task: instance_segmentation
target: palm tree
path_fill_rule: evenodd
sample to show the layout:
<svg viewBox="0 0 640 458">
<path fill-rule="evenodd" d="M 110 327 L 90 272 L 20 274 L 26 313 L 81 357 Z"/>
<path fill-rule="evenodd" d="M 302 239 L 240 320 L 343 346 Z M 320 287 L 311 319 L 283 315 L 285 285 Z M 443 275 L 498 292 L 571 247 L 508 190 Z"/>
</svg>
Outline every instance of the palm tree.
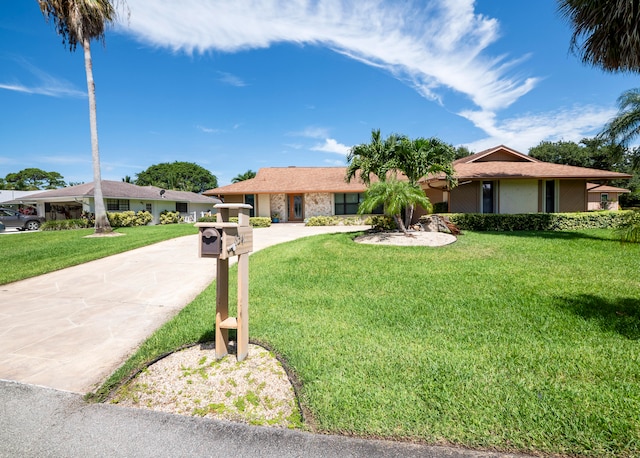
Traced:
<svg viewBox="0 0 640 458">
<path fill-rule="evenodd" d="M 348 164 L 346 176 L 346 181 L 350 182 L 356 175 L 359 171 L 359 177 L 365 185 L 369 185 L 371 181 L 371 175 L 376 176 L 381 181 L 385 181 L 387 177 L 387 173 L 393 168 L 392 162 L 395 149 L 399 142 L 399 136 L 393 135 L 382 141 L 380 129 L 373 129 L 371 135 L 371 139 L 370 143 L 357 145 L 352 148 L 347 157 Z"/>
<path fill-rule="evenodd" d="M 38 0 L 41 11 L 47 21 L 52 20 L 57 33 L 63 37 L 63 44 L 67 44 L 72 52 L 79 42 L 84 50 L 85 67 L 88 91 L 94 186 L 95 218 L 95 233 L 111 232 L 111 227 L 108 221 L 102 192 L 100 163 L 98 141 L 95 88 L 92 70 L 92 63 L 90 45 L 91 39 L 98 39 L 104 42 L 104 37 L 106 25 L 113 22 L 116 16 L 116 9 L 110 0 Z"/>
<path fill-rule="evenodd" d="M 256 174 L 257 173 L 251 170 L 247 170 L 244 174 L 239 174 L 231 180 L 233 182 L 231 183 L 236 183 L 254 178 L 255 178 Z"/>
<path fill-rule="evenodd" d="M 622 93 L 617 100 L 619 110 L 617 114 L 605 127 L 599 137 L 609 138 L 613 143 L 627 147 L 631 141 L 640 135 L 640 89 L 637 88 L 628 90 Z"/>
<path fill-rule="evenodd" d="M 430 211 L 432 207 L 430 202 L 420 187 L 409 183 L 405 181 L 399 181 L 394 176 L 386 181 L 382 181 L 371 184 L 365 193 L 364 199 L 358 210 L 359 214 L 371 213 L 376 208 L 383 204 L 385 214 L 392 217 L 395 221 L 398 227 L 405 235 L 410 236 L 402 219 L 401 214 L 404 209 L 411 205 L 419 205 Z"/>
<path fill-rule="evenodd" d="M 640 0 L 559 0 L 559 12 L 568 19 L 574 30 L 570 44 L 571 50 L 579 55 L 583 63 L 599 67 L 609 72 L 624 71 L 630 71 L 637 72 L 640 68 L 640 11 Z"/>
</svg>

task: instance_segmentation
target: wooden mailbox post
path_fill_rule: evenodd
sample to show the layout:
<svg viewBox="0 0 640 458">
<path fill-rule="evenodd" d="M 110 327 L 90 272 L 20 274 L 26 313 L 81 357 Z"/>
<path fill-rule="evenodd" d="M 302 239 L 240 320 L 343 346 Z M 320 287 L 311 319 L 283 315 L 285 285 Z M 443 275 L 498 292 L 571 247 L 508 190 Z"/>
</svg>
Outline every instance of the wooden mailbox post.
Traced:
<svg viewBox="0 0 640 458">
<path fill-rule="evenodd" d="M 215 354 L 217 359 L 221 359 L 228 354 L 229 339 L 228 334 L 229 329 L 237 329 L 237 360 L 241 361 L 245 359 L 248 353 L 248 260 L 249 254 L 253 249 L 253 231 L 249 224 L 249 211 L 252 207 L 246 204 L 216 204 L 216 222 L 212 223 L 204 222 L 194 224 L 200 230 L 199 257 L 216 257 L 216 293 Z M 236 317 L 230 317 L 228 299 L 229 288 L 228 281 L 229 260 L 230 256 L 238 256 L 238 276 L 237 313 Z M 231 209 L 238 210 L 238 223 L 229 222 L 229 213 Z"/>
</svg>

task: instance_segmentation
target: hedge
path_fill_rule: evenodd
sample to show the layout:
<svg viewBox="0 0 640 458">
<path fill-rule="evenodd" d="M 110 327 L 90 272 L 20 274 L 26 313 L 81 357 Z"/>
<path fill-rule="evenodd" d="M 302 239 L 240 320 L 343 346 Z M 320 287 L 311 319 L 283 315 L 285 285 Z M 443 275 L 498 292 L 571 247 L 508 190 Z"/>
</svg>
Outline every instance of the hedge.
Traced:
<svg viewBox="0 0 640 458">
<path fill-rule="evenodd" d="M 561 231 L 586 229 L 617 228 L 628 220 L 634 212 L 625 210 L 623 211 L 608 211 L 573 213 L 542 213 L 520 214 L 480 214 L 476 213 L 462 214 L 447 214 L 446 216 L 461 229 L 476 231 Z"/>
<path fill-rule="evenodd" d="M 347 226 L 360 225 L 364 224 L 363 220 L 357 216 L 344 217 L 336 216 L 315 216 L 307 219 L 305 225 L 308 226 L 335 226 L 342 225 Z"/>
</svg>

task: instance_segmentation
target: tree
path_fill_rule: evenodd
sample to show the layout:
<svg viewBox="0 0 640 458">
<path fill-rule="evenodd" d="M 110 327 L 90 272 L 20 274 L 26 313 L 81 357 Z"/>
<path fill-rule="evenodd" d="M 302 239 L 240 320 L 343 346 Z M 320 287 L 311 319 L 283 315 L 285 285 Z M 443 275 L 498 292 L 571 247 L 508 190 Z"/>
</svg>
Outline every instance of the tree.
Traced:
<svg viewBox="0 0 640 458">
<path fill-rule="evenodd" d="M 3 180 L 10 189 L 23 190 L 53 189 L 66 186 L 61 174 L 57 172 L 47 172 L 38 168 L 27 168 L 15 173 L 8 173 L 4 180 Z"/>
<path fill-rule="evenodd" d="M 633 139 L 637 138 L 640 134 L 640 89 L 629 89 L 622 93 L 617 100 L 619 110 L 617 114 L 605 127 L 599 136 L 608 138 L 611 142 L 622 146 L 627 147 Z M 634 152 L 634 158 L 632 165 L 634 169 L 640 169 L 640 155 L 637 155 L 637 148 Z"/>
<path fill-rule="evenodd" d="M 602 68 L 604 71 L 617 72 L 623 71 L 640 72 L 640 0 L 559 0 L 559 10 L 571 23 L 574 29 L 570 45 L 571 49 L 579 54 L 583 62 Z M 640 134 L 639 123 L 631 113 L 639 113 L 636 91 L 624 93 L 618 101 L 622 112 L 616 117 L 621 119 L 619 126 L 614 118 L 602 132 L 610 138 L 620 135 L 626 143 Z M 636 219 L 629 222 L 629 230 L 622 234 L 622 239 L 633 241 L 634 235 L 640 233 L 640 221 Z M 633 164 L 638 167 L 638 159 Z"/>
<path fill-rule="evenodd" d="M 254 178 L 255 178 L 256 174 L 257 173 L 251 170 L 247 170 L 244 174 L 239 174 L 231 180 L 233 182 L 231 183 L 236 183 Z"/>
<path fill-rule="evenodd" d="M 95 85 L 93 77 L 90 43 L 92 39 L 98 39 L 104 42 L 104 38 L 106 25 L 112 23 L 116 16 L 116 10 L 110 0 L 38 0 L 41 11 L 47 21 L 52 21 L 58 35 L 62 36 L 63 46 L 68 44 L 70 51 L 75 51 L 77 44 L 81 44 L 84 52 L 85 71 L 88 91 L 92 155 L 94 186 L 95 220 L 95 233 L 111 232 L 111 227 L 107 218 L 101 184 L 101 177 L 97 123 L 97 116 L 95 92 Z"/>
<path fill-rule="evenodd" d="M 443 173 L 452 186 L 456 183 L 453 178 L 454 171 L 452 165 L 456 152 L 453 147 L 436 138 L 419 138 L 412 140 L 403 135 L 393 134 L 383 140 L 379 130 L 373 130 L 370 143 L 353 146 L 347 158 L 349 164 L 347 168 L 346 180 L 350 181 L 360 171 L 360 178 L 368 187 L 371 182 L 371 175 L 375 175 L 379 180 L 383 182 L 402 173 L 412 186 L 417 186 L 420 179 L 428 175 Z M 414 205 L 409 203 L 406 215 L 406 226 L 410 223 L 413 213 Z"/>
<path fill-rule="evenodd" d="M 562 141 L 554 142 L 544 141 L 529 150 L 529 156 L 542 161 L 573 166 L 620 171 L 624 166 L 626 159 L 626 149 L 617 145 L 613 144 L 599 137 L 592 138 L 584 138 L 578 143 L 570 141 Z"/>
<path fill-rule="evenodd" d="M 640 0 L 559 0 L 559 11 L 571 23 L 573 30 L 570 46 L 571 51 L 577 54 L 583 63 L 599 67 L 608 72 L 627 71 L 637 72 L 640 68 Z"/>
<path fill-rule="evenodd" d="M 152 185 L 160 188 L 200 193 L 218 187 L 217 178 L 209 171 L 194 163 L 176 161 L 172 163 L 162 163 L 151 166 L 143 172 L 136 174 L 135 184 L 142 186 Z"/>
<path fill-rule="evenodd" d="M 398 227 L 405 235 L 409 235 L 401 215 L 403 210 L 409 206 L 414 205 L 419 205 L 426 209 L 431 210 L 431 204 L 420 187 L 405 181 L 401 181 L 393 177 L 386 181 L 382 181 L 371 184 L 365 193 L 364 200 L 360 205 L 358 211 L 359 214 L 371 213 L 376 208 L 382 205 L 386 215 L 393 217 Z"/>
</svg>

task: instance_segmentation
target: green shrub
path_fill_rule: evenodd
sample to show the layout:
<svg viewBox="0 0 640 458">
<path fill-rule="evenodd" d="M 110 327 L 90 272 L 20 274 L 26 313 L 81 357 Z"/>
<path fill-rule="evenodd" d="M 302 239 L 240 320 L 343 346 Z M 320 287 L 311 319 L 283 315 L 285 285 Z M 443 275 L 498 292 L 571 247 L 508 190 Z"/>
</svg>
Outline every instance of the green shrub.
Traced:
<svg viewBox="0 0 640 458">
<path fill-rule="evenodd" d="M 393 217 L 385 215 L 374 215 L 367 218 L 364 223 L 367 225 L 371 225 L 373 230 L 377 230 L 384 231 L 393 230 L 397 229 L 397 225 Z"/>
<path fill-rule="evenodd" d="M 86 228 L 93 227 L 94 223 L 87 219 L 70 219 L 66 220 L 53 220 L 47 221 L 41 225 L 41 231 L 58 231 L 65 230 L 82 229 Z"/>
<path fill-rule="evenodd" d="M 180 216 L 179 212 L 171 212 L 166 210 L 160 213 L 160 223 L 161 225 L 170 224 L 176 224 L 184 221 L 184 219 Z"/>
<path fill-rule="evenodd" d="M 307 219 L 305 225 L 308 226 L 334 226 L 341 225 L 348 226 L 361 225 L 366 224 L 361 217 L 357 216 L 339 217 L 341 216 L 316 216 Z"/>
<path fill-rule="evenodd" d="M 128 211 L 122 212 L 108 212 L 107 215 L 111 227 L 128 227 L 143 226 L 149 224 L 153 219 L 152 215 L 147 211 L 140 211 L 138 212 Z"/>
<path fill-rule="evenodd" d="M 269 227 L 271 224 L 271 218 L 267 217 L 249 217 L 249 224 L 251 227 L 258 228 Z M 216 215 L 206 216 L 202 217 L 197 220 L 199 222 L 216 222 Z M 238 218 L 236 217 L 230 217 L 228 222 L 238 223 Z"/>
<path fill-rule="evenodd" d="M 448 202 L 438 202 L 433 204 L 433 213 L 447 213 L 448 211 Z"/>
<path fill-rule="evenodd" d="M 617 228 L 626 221 L 630 212 L 626 211 L 600 211 L 598 212 L 554 213 L 508 214 L 480 214 L 476 213 L 462 214 L 452 214 L 448 215 L 451 221 L 462 229 L 476 231 L 559 231 L 589 229 Z"/>
<path fill-rule="evenodd" d="M 305 224 L 307 226 L 336 226 L 340 224 L 340 218 L 336 216 L 315 216 L 308 219 Z"/>
</svg>

